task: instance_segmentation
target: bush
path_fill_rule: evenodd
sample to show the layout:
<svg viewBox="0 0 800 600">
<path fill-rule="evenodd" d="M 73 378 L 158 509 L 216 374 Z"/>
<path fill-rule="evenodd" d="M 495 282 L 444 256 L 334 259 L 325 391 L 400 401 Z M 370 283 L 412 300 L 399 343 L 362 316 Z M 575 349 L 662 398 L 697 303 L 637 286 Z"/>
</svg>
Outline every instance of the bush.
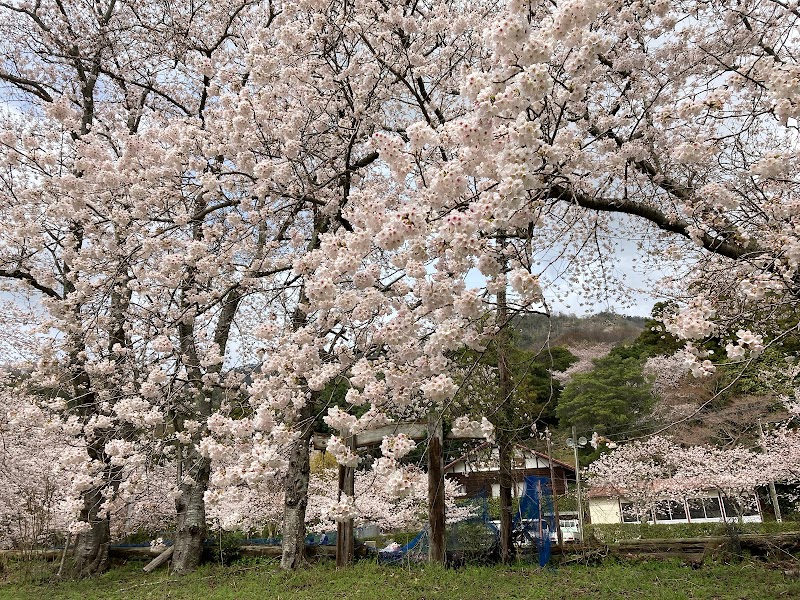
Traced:
<svg viewBox="0 0 800 600">
<path fill-rule="evenodd" d="M 456 523 L 448 526 L 446 542 L 448 552 L 456 552 L 464 564 L 483 564 L 489 562 L 497 539 L 495 532 L 482 521 Z"/>
<path fill-rule="evenodd" d="M 211 550 L 211 561 L 223 565 L 229 565 L 241 557 L 241 546 L 245 544 L 246 539 L 241 532 L 221 532 L 214 538 L 209 539 Z"/>
<path fill-rule="evenodd" d="M 723 536 L 730 535 L 732 530 L 739 534 L 766 534 L 800 532 L 800 522 L 794 521 L 785 521 L 781 523 L 772 521 L 761 523 L 696 523 L 674 524 L 644 524 L 632 523 L 584 525 L 586 540 L 592 540 L 602 543 L 614 543 L 622 540 L 641 539 L 669 539 Z"/>
<path fill-rule="evenodd" d="M 492 520 L 500 520 L 500 501 L 499 497 L 487 498 L 487 506 L 489 518 Z M 512 503 L 511 507 L 512 517 L 519 513 L 519 507 L 520 499 L 517 497 L 512 497 Z"/>
</svg>

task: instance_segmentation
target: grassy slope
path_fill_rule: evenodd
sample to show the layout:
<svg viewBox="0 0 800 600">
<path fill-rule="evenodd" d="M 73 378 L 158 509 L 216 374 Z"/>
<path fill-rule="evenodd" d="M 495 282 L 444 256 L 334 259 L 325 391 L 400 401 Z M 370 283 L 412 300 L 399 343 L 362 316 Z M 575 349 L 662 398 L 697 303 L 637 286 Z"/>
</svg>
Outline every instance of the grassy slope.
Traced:
<svg viewBox="0 0 800 600">
<path fill-rule="evenodd" d="M 24 574 L 16 571 L 0 582 L 0 600 L 133 600 L 156 599 L 215 600 L 321 600 L 345 599 L 352 600 L 477 600 L 585 598 L 676 599 L 751 599 L 800 598 L 800 581 L 785 579 L 781 571 L 768 569 L 763 563 L 752 562 L 735 565 L 709 565 L 696 570 L 668 562 L 609 564 L 597 567 L 564 567 L 542 571 L 530 567 L 500 568 L 470 568 L 459 570 L 390 568 L 363 563 L 348 571 L 338 572 L 326 564 L 295 573 L 281 573 L 272 565 L 222 568 L 210 565 L 187 577 L 173 579 L 162 572 L 150 576 L 140 573 L 141 564 L 132 563 L 92 580 L 54 584 L 47 581 L 48 571 Z M 19 583 L 25 577 L 29 583 Z"/>
</svg>

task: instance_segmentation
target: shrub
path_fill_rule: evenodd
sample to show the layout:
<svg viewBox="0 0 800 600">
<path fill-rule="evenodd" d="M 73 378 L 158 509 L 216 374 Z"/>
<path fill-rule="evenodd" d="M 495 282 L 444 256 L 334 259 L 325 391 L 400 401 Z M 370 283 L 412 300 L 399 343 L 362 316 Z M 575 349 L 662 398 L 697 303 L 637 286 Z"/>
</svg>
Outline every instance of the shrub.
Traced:
<svg viewBox="0 0 800 600">
<path fill-rule="evenodd" d="M 622 540 L 639 539 L 672 539 L 723 536 L 730 535 L 732 529 L 738 534 L 766 534 L 800 532 L 800 522 L 794 521 L 785 521 L 781 523 L 773 522 L 737 524 L 711 523 L 659 524 L 644 524 L 632 523 L 585 525 L 586 540 L 592 540 L 602 543 L 614 543 Z"/>
</svg>

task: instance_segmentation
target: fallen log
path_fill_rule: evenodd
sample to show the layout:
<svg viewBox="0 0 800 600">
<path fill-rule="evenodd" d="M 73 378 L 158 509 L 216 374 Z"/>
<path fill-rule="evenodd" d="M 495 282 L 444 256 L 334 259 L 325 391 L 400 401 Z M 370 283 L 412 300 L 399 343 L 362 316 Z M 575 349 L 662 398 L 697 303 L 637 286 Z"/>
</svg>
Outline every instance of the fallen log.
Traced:
<svg viewBox="0 0 800 600">
<path fill-rule="evenodd" d="M 0 558 L 6 557 L 13 559 L 39 559 L 49 561 L 54 561 L 59 559 L 63 551 L 62 547 L 53 549 L 42 549 L 22 551 L 20 550 L 0 550 Z"/>
<path fill-rule="evenodd" d="M 154 549 L 148 545 L 144 545 L 142 546 L 111 546 L 109 550 L 110 556 L 113 558 L 126 559 L 149 559 L 152 557 L 156 557 L 163 551 L 156 549 Z"/>
<path fill-rule="evenodd" d="M 174 546 L 170 546 L 162 552 L 154 559 L 146 565 L 143 569 L 144 573 L 149 573 L 153 571 L 163 564 L 167 562 L 172 555 L 174 551 Z"/>
</svg>

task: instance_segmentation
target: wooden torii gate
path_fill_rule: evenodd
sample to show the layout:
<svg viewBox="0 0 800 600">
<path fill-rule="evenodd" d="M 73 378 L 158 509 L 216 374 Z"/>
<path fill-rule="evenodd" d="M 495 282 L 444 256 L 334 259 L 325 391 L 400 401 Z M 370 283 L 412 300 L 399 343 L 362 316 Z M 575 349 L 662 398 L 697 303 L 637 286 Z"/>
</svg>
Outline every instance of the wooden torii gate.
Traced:
<svg viewBox="0 0 800 600">
<path fill-rule="evenodd" d="M 428 439 L 427 463 L 428 471 L 428 497 L 429 519 L 429 563 L 445 564 L 445 503 L 443 439 L 481 439 L 482 436 L 456 434 L 451 431 L 444 435 L 441 416 L 432 413 L 426 422 L 400 422 L 378 428 L 357 433 L 344 439 L 345 444 L 352 450 L 381 444 L 384 437 L 397 435 L 401 433 L 414 440 Z M 352 564 L 354 552 L 354 540 L 353 519 L 337 523 L 337 545 L 336 562 L 338 568 Z M 355 468 L 339 466 L 339 495 L 344 494 L 354 497 L 354 484 Z M 314 448 L 320 450 L 326 450 L 329 435 L 316 433 L 313 438 Z"/>
</svg>

